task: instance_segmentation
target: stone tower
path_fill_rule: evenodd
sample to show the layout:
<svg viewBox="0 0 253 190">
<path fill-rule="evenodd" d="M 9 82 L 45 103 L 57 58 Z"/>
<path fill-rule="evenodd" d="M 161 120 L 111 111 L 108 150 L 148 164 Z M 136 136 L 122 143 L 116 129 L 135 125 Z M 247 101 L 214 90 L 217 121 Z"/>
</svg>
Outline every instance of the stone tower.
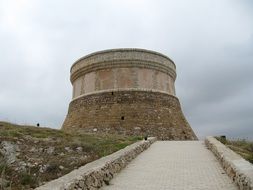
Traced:
<svg viewBox="0 0 253 190">
<path fill-rule="evenodd" d="M 141 135 L 156 136 L 160 139 L 167 140 L 196 140 L 197 138 L 184 116 L 182 112 L 178 98 L 176 97 L 174 84 L 176 77 L 176 67 L 173 61 L 165 55 L 152 51 L 141 49 L 113 49 L 93 53 L 81 58 L 74 63 L 71 68 L 71 75 L 70 79 L 73 86 L 73 98 L 69 105 L 69 110 L 63 125 L 62 129 L 68 131 L 98 133 L 115 133 L 129 135 Z"/>
</svg>

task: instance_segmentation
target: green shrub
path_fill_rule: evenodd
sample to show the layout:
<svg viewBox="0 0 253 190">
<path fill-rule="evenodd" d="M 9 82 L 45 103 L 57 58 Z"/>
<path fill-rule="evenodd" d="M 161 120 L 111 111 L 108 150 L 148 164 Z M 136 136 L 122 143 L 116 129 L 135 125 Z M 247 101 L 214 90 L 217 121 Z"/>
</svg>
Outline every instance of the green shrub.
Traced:
<svg viewBox="0 0 253 190">
<path fill-rule="evenodd" d="M 36 178 L 30 174 L 25 172 L 21 174 L 21 176 L 20 181 L 22 185 L 27 185 L 34 186 L 36 183 Z"/>
</svg>

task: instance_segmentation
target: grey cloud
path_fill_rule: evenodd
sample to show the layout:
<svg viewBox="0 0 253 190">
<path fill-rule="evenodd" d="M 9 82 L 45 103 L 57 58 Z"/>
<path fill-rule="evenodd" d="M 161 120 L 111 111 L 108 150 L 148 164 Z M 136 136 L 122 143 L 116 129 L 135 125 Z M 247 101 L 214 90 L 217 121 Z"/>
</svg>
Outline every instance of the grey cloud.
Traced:
<svg viewBox="0 0 253 190">
<path fill-rule="evenodd" d="M 253 90 L 252 86 L 253 82 L 252 72 L 253 68 L 252 63 L 252 54 L 248 53 L 253 50 L 250 48 L 253 44 L 251 39 L 248 46 L 226 49 L 221 53 L 223 55 L 211 60 L 216 62 L 204 64 L 200 71 L 203 74 L 193 75 L 187 75 L 188 78 L 183 81 L 182 82 L 178 89 L 183 101 L 183 106 L 188 117 L 191 123 L 203 136 L 208 135 L 209 131 L 216 132 L 217 135 L 219 130 L 221 133 L 233 136 L 247 137 L 253 140 L 252 125 L 252 119 L 253 108 L 251 103 L 251 99 L 253 96 Z M 187 86 L 192 82 L 191 89 Z"/>
<path fill-rule="evenodd" d="M 173 1 L 130 0 L 126 1 L 111 0 L 107 1 L 70 1 L 63 2 L 59 0 L 53 1 L 9 1 L 0 1 L 0 62 L 1 66 L 0 75 L 0 120 L 8 120 L 13 122 L 33 124 L 39 122 L 45 126 L 60 128 L 66 114 L 71 97 L 71 85 L 69 79 L 69 70 L 73 62 L 80 57 L 97 50 L 122 47 L 136 47 L 155 50 L 165 54 L 172 58 L 176 63 L 178 76 L 176 83 L 176 90 L 186 116 L 193 128 L 199 136 L 214 134 L 226 134 L 232 137 L 253 138 L 251 114 L 253 110 L 251 99 L 253 95 L 253 79 L 252 75 L 253 65 L 253 36 L 252 11 L 253 7 L 251 1 L 241 1 L 195 0 L 190 2 L 185 0 Z"/>
</svg>

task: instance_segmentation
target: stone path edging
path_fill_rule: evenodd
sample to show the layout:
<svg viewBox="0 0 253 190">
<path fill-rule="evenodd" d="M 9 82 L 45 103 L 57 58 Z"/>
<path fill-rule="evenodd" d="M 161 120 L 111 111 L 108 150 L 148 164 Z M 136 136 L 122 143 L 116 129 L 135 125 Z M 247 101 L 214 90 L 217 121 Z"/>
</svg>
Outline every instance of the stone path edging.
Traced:
<svg viewBox="0 0 253 190">
<path fill-rule="evenodd" d="M 38 190 L 55 190 L 90 189 L 97 189 L 105 184 L 109 184 L 109 182 L 113 177 L 114 174 L 119 172 L 123 168 L 140 153 L 148 148 L 153 143 L 156 141 L 156 138 L 152 137 L 145 141 L 137 142 L 122 149 L 112 154 L 94 161 L 83 166 L 57 179 L 51 181 L 35 189 Z"/>
<path fill-rule="evenodd" d="M 240 190 L 253 190 L 253 165 L 244 159 L 239 155 L 230 149 L 213 137 L 208 137 L 204 140 L 207 146 L 214 154 L 218 159 L 229 177 L 232 178 L 239 187 Z"/>
<path fill-rule="evenodd" d="M 207 149 L 203 141 L 156 141 L 150 148 L 142 153 L 128 164 L 123 170 L 113 177 L 108 186 L 103 186 L 100 190 L 238 190 L 237 185 L 229 178 L 213 153 Z"/>
</svg>

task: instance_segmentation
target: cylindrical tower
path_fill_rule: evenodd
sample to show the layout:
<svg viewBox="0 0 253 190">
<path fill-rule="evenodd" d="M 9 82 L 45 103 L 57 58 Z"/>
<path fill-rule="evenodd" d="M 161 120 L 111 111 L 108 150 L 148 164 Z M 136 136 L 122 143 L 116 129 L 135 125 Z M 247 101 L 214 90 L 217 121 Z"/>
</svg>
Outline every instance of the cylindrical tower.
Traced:
<svg viewBox="0 0 253 190">
<path fill-rule="evenodd" d="M 157 52 L 141 49 L 112 49 L 93 53 L 81 58 L 75 62 L 71 68 L 71 82 L 73 86 L 73 98 L 70 103 L 68 113 L 63 125 L 64 130 L 79 132 L 112 133 L 116 133 L 128 135 L 143 135 L 156 136 L 160 139 L 169 140 L 195 140 L 197 138 L 183 115 L 179 101 L 175 94 L 175 89 L 174 84 L 176 77 L 176 67 L 173 61 L 166 56 Z"/>
</svg>

